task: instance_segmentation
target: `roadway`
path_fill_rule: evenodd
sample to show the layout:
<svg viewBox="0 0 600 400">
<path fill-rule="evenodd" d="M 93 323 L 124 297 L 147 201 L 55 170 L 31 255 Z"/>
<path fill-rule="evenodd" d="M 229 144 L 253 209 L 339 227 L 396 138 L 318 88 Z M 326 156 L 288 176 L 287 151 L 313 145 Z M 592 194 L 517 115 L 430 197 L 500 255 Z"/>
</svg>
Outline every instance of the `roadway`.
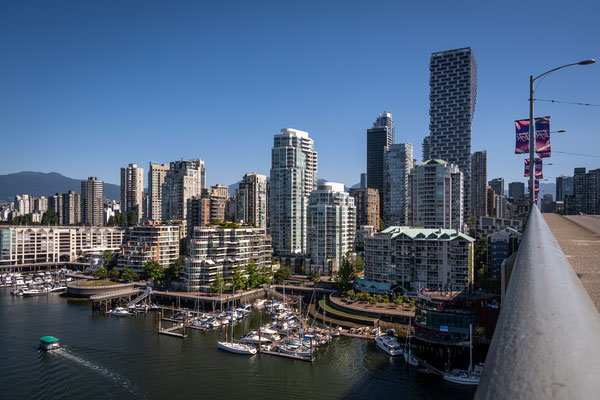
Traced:
<svg viewBox="0 0 600 400">
<path fill-rule="evenodd" d="M 578 277 L 598 310 L 600 311 L 600 216 L 565 216 L 558 214 L 553 214 L 547 213 L 543 215 L 552 232 Z"/>
</svg>

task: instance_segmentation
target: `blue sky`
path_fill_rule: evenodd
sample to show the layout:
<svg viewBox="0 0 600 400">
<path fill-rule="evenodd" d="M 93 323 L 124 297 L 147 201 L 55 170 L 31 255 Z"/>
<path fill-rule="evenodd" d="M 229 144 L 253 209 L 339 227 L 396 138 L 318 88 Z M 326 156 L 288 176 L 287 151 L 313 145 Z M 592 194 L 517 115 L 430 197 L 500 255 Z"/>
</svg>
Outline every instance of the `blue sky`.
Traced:
<svg viewBox="0 0 600 400">
<path fill-rule="evenodd" d="M 478 95 L 472 135 L 472 151 L 488 149 L 488 178 L 503 176 L 507 181 L 522 180 L 523 156 L 514 155 L 514 119 L 528 117 L 528 77 L 554 67 L 588 58 L 600 59 L 599 2 L 462 2 L 370 2 L 152 1 L 4 1 L 0 5 L 0 123 L 1 141 L 0 174 L 28 170 L 60 173 L 77 179 L 95 175 L 109 183 L 119 182 L 119 167 L 135 162 L 146 169 L 149 161 L 169 162 L 176 159 L 200 157 L 206 161 L 208 184 L 237 182 L 246 172 L 269 173 L 272 137 L 286 126 L 308 131 L 319 154 L 319 177 L 354 185 L 366 167 L 366 130 L 382 110 L 392 112 L 396 126 L 396 142 L 412 142 L 420 159 L 421 141 L 428 132 L 429 56 L 435 51 L 472 46 L 478 63 Z M 551 115 L 551 130 L 567 129 L 569 133 L 552 136 L 553 150 L 600 156 L 599 108 L 537 102 L 536 116 Z M 540 98 L 600 104 L 600 63 L 591 66 L 575 67 L 556 72 L 543 81 L 535 95 Z M 554 153 L 544 172 L 549 177 L 572 173 L 574 167 L 600 168 L 600 159 Z"/>
</svg>

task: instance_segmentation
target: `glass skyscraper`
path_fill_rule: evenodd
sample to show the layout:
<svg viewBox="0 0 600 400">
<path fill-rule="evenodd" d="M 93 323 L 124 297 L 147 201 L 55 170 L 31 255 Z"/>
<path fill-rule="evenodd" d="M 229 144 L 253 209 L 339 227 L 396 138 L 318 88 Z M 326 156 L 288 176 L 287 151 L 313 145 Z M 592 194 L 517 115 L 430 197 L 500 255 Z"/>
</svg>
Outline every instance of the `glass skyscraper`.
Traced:
<svg viewBox="0 0 600 400">
<path fill-rule="evenodd" d="M 398 144 L 392 144 L 384 155 L 384 205 L 383 220 L 385 227 L 394 226 L 406 226 L 408 223 L 408 175 L 414 166 L 413 155 L 413 147 L 411 143 L 402 143 Z"/>
<path fill-rule="evenodd" d="M 394 125 L 391 113 L 382 112 L 373 124 L 373 127 L 367 130 L 367 187 L 377 189 L 380 195 L 380 209 L 383 209 L 384 181 L 384 154 L 394 142 Z"/>
</svg>

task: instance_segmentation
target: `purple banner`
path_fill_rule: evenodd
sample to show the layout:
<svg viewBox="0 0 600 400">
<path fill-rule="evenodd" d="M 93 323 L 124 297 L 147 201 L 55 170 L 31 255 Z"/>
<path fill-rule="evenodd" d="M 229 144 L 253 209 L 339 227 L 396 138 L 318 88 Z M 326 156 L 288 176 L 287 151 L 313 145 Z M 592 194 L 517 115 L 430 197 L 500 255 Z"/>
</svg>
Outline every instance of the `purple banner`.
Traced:
<svg viewBox="0 0 600 400">
<path fill-rule="evenodd" d="M 536 151 L 540 158 L 550 157 L 551 153 L 550 130 L 550 117 L 541 117 L 535 119 L 536 147 Z"/>
<path fill-rule="evenodd" d="M 524 154 L 529 153 L 529 120 L 515 120 L 516 134 L 516 141 L 515 154 Z"/>
<path fill-rule="evenodd" d="M 541 158 L 536 158 L 535 161 L 535 178 L 538 179 L 543 179 L 542 162 Z M 529 177 L 530 175 L 530 159 L 525 159 L 524 177 Z"/>
</svg>

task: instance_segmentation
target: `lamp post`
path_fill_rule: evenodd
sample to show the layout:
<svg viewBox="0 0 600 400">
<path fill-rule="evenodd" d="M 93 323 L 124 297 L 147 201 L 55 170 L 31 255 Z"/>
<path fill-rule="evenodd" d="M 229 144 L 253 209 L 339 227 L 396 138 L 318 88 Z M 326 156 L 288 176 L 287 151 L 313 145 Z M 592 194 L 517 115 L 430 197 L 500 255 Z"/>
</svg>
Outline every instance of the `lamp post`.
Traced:
<svg viewBox="0 0 600 400">
<path fill-rule="evenodd" d="M 532 208 L 535 203 L 535 138 L 534 115 L 534 81 L 557 70 L 571 66 L 582 65 L 587 65 L 595 63 L 595 59 L 590 59 L 561 66 L 545 72 L 535 77 L 530 74 L 530 96 L 529 100 L 530 104 L 529 133 L 529 144 L 530 166 L 530 202 Z"/>
</svg>

